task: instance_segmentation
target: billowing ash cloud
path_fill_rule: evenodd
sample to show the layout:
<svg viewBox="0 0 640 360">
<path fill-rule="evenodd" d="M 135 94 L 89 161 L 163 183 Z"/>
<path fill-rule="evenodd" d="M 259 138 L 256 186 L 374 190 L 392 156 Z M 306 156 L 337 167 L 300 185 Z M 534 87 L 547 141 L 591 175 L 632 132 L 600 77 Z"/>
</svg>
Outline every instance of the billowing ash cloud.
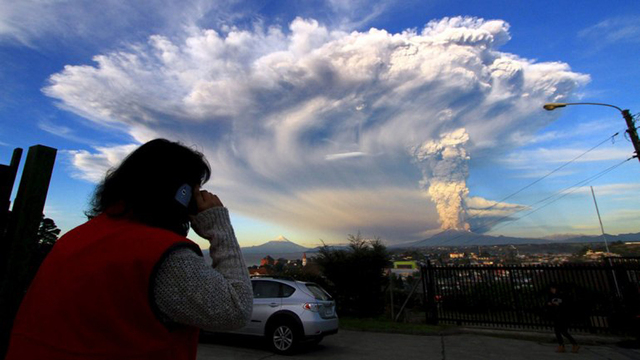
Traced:
<svg viewBox="0 0 640 360">
<path fill-rule="evenodd" d="M 146 44 L 135 44 L 120 51 L 94 56 L 95 66 L 69 66 L 52 77 L 43 92 L 60 101 L 61 106 L 98 123 L 127 132 L 140 143 L 159 136 L 201 146 L 213 167 L 212 188 L 223 196 L 230 207 L 246 215 L 289 226 L 318 229 L 342 237 L 359 229 L 365 234 L 400 240 L 416 239 L 441 225 L 446 228 L 468 228 L 464 207 L 469 159 L 488 159 L 549 123 L 557 115 L 542 112 L 540 103 L 566 100 L 576 88 L 588 81 L 588 76 L 572 72 L 567 64 L 554 62 L 538 63 L 499 50 L 510 38 L 507 22 L 457 17 L 429 22 L 422 30 L 409 30 L 394 34 L 377 29 L 361 32 L 334 31 L 313 20 L 296 18 L 287 29 L 274 27 L 219 32 L 201 29 L 184 38 L 152 36 Z M 438 149 L 420 161 L 406 149 L 428 144 Z M 79 170 L 96 170 L 87 164 L 91 154 L 78 153 L 75 160 Z M 113 152 L 103 148 L 92 155 L 101 162 Z M 418 186 L 421 181 L 429 196 Z"/>
<path fill-rule="evenodd" d="M 420 182 L 421 186 L 426 189 L 429 196 L 435 203 L 440 219 L 442 229 L 465 230 L 470 230 L 470 225 L 466 222 L 467 212 L 465 201 L 469 194 L 466 183 L 469 173 L 468 163 L 470 158 L 465 149 L 465 144 L 469 141 L 469 137 L 464 128 L 448 133 L 442 134 L 440 140 L 430 140 L 419 146 L 411 147 L 410 152 L 414 157 L 416 162 L 422 170 L 423 178 Z"/>
</svg>

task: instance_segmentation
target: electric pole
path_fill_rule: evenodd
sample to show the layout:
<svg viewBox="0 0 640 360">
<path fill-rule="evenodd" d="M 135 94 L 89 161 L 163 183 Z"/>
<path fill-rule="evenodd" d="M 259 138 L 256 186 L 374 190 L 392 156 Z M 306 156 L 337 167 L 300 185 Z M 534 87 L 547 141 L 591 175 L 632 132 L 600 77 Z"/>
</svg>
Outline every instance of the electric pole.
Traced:
<svg viewBox="0 0 640 360">
<path fill-rule="evenodd" d="M 634 147 L 635 151 L 635 156 L 640 162 L 640 142 L 634 120 L 631 115 L 629 110 L 622 110 L 622 114 L 626 122 L 628 128 L 627 132 Z"/>
</svg>

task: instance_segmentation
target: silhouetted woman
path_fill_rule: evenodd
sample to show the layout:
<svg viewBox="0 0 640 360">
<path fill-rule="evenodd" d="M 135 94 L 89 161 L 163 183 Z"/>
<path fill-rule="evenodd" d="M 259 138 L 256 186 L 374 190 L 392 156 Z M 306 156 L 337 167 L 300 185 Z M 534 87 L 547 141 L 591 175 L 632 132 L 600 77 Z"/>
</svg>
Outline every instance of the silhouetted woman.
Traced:
<svg viewBox="0 0 640 360">
<path fill-rule="evenodd" d="M 176 143 L 161 138 L 144 144 L 128 156 L 116 169 L 109 172 L 94 194 L 89 221 L 61 237 L 41 266 L 22 303 L 13 326 L 7 360 L 130 359 L 194 360 L 196 356 L 199 328 L 214 330 L 240 328 L 248 321 L 252 308 L 252 292 L 247 270 L 230 222 L 228 212 L 216 196 L 199 188 L 210 178 L 210 169 L 202 154 Z M 199 247 L 186 237 L 190 225 L 201 236 L 209 240 L 213 267 L 206 265 Z"/>
<path fill-rule="evenodd" d="M 556 351 L 559 352 L 565 352 L 563 336 L 567 338 L 572 345 L 572 352 L 577 353 L 579 348 L 579 346 L 573 337 L 568 332 L 569 318 L 565 306 L 566 304 L 562 296 L 558 291 L 557 286 L 551 285 L 549 290 L 549 294 L 546 306 L 547 306 L 549 314 L 554 323 L 554 330 L 559 345 Z"/>
</svg>

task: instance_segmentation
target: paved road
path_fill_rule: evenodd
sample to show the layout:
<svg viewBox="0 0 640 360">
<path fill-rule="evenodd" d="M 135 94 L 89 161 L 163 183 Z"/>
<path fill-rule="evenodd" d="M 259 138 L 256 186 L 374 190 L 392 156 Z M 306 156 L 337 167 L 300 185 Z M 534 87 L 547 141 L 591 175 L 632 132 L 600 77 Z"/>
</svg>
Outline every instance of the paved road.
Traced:
<svg viewBox="0 0 640 360">
<path fill-rule="evenodd" d="M 640 350 L 625 349 L 611 345 L 583 345 L 579 354 L 566 353 L 562 354 L 555 353 L 556 345 L 550 342 L 538 342 L 525 340 L 507 339 L 468 334 L 441 336 L 423 336 L 362 332 L 341 330 L 338 334 L 325 338 L 320 345 L 308 348 L 293 356 L 280 356 L 272 353 L 252 338 L 223 336 L 212 336 L 204 338 L 199 347 L 197 360 L 230 359 L 281 360 L 312 359 L 417 359 L 467 360 L 482 359 L 590 359 L 635 360 L 640 359 Z"/>
</svg>

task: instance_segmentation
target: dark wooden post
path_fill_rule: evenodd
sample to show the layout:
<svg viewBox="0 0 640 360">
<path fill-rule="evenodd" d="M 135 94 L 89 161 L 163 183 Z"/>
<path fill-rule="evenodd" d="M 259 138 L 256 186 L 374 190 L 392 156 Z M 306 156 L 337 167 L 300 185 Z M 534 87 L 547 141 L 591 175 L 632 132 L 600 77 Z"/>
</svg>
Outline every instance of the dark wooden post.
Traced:
<svg viewBox="0 0 640 360">
<path fill-rule="evenodd" d="M 7 229 L 5 243 L 8 247 L 9 257 L 6 275 L 0 287 L 0 358 L 4 358 L 8 345 L 9 337 L 15 316 L 24 295 L 31 281 L 32 274 L 32 255 L 36 245 L 38 228 L 42 218 L 46 198 L 56 156 L 57 150 L 52 148 L 36 144 L 29 149 L 19 187 Z"/>
<path fill-rule="evenodd" d="M 10 247 L 9 240 L 5 237 L 9 218 L 10 199 L 23 150 L 20 148 L 16 148 L 13 153 L 10 165 L 0 165 L 0 286 L 2 284 L 6 270 Z"/>
<path fill-rule="evenodd" d="M 438 314 L 436 301 L 435 296 L 435 290 L 436 286 L 435 273 L 433 266 L 429 260 L 427 260 L 426 269 L 422 268 L 425 275 L 425 284 L 427 299 L 426 306 L 426 310 L 427 324 L 436 325 L 438 324 Z"/>
<path fill-rule="evenodd" d="M 422 264 L 420 268 L 423 294 L 423 307 L 424 305 L 426 323 L 428 324 L 430 321 L 427 298 L 427 292 L 426 265 Z"/>
</svg>

